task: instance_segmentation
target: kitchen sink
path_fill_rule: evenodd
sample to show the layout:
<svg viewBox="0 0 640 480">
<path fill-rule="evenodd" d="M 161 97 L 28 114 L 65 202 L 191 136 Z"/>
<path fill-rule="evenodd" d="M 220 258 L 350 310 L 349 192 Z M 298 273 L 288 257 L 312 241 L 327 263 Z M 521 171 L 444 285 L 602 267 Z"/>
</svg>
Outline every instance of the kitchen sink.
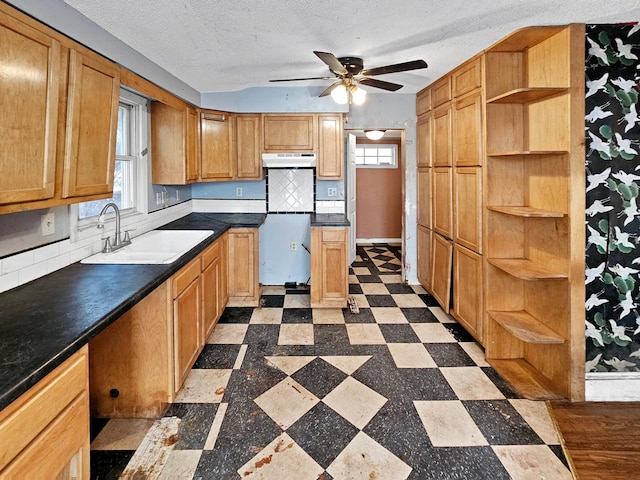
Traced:
<svg viewBox="0 0 640 480">
<path fill-rule="evenodd" d="M 110 253 L 98 253 L 82 260 L 82 264 L 170 264 L 215 232 L 211 230 L 154 230 L 132 239 L 131 244 Z"/>
</svg>

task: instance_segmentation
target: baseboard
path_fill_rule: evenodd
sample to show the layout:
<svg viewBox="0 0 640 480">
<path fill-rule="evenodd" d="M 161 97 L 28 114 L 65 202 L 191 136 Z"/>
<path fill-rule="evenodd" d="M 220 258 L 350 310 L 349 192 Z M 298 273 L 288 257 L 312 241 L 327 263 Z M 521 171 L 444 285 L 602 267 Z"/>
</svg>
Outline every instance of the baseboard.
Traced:
<svg viewBox="0 0 640 480">
<path fill-rule="evenodd" d="M 400 244 L 402 240 L 401 238 L 356 238 L 356 244 L 360 245 L 361 244 L 365 245 L 368 244 L 381 243 Z"/>
<path fill-rule="evenodd" d="M 595 373 L 587 373 L 585 380 L 585 401 L 640 401 L 640 372 L 597 372 Z"/>
</svg>

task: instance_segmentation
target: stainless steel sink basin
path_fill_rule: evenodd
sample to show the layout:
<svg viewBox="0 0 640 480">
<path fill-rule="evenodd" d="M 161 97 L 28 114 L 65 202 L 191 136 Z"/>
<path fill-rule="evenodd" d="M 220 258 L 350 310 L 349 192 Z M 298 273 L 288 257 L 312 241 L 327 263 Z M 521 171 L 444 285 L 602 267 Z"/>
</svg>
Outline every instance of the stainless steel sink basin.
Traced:
<svg viewBox="0 0 640 480">
<path fill-rule="evenodd" d="M 82 260 L 82 264 L 170 264 L 215 232 L 211 230 L 154 230 L 133 239 L 130 245 L 110 253 L 98 253 Z"/>
</svg>

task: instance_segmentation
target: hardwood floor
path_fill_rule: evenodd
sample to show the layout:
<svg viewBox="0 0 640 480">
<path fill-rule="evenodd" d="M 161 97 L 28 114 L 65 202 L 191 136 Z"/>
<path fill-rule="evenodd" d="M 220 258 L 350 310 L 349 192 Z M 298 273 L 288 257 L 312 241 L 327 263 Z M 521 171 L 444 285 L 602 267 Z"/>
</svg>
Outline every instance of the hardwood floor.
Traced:
<svg viewBox="0 0 640 480">
<path fill-rule="evenodd" d="M 576 477 L 580 480 L 608 480 L 640 478 L 640 444 L 636 441 L 640 436 L 640 403 L 632 402 L 596 402 L 574 403 L 550 401 L 552 413 L 559 428 Z"/>
</svg>

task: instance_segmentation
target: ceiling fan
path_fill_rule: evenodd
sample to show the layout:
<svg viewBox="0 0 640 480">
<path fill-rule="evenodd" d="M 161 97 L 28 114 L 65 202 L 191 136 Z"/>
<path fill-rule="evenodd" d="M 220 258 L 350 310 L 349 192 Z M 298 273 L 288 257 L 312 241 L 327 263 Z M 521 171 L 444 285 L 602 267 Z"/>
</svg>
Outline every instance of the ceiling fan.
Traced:
<svg viewBox="0 0 640 480">
<path fill-rule="evenodd" d="M 401 72 L 419 69 L 427 68 L 427 63 L 423 60 L 417 60 L 390 65 L 365 70 L 362 58 L 358 57 L 337 57 L 331 53 L 314 51 L 315 55 L 319 57 L 328 67 L 333 76 L 268 80 L 272 82 L 301 81 L 308 80 L 338 80 L 324 90 L 318 97 L 331 95 L 337 103 L 343 103 L 352 102 L 358 104 L 362 103 L 367 92 L 357 86 L 360 84 L 389 91 L 396 91 L 403 87 L 402 85 L 377 79 L 371 77 L 384 74 Z"/>
</svg>

